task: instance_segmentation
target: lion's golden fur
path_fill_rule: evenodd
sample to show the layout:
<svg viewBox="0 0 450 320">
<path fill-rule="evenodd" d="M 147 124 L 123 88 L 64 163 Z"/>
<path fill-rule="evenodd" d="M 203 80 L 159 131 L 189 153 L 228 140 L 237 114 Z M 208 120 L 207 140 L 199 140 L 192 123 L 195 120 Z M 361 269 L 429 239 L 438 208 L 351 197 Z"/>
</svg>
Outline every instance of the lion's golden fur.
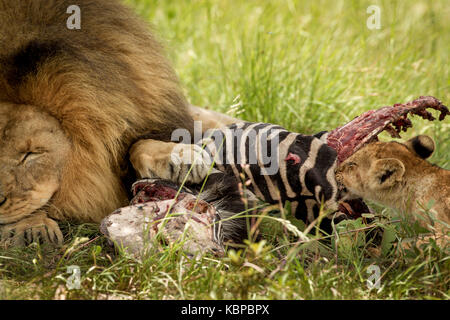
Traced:
<svg viewBox="0 0 450 320">
<path fill-rule="evenodd" d="M 0 109 L 3 102 L 33 106 L 48 113 L 59 121 L 63 130 L 71 143 L 70 154 L 62 173 L 59 191 L 55 194 L 49 215 L 55 218 L 97 222 L 107 214 L 126 203 L 128 197 L 121 181 L 124 171 L 124 161 L 128 148 L 140 135 L 149 133 L 157 139 L 170 140 L 170 134 L 174 129 L 182 127 L 192 130 L 192 120 L 187 111 L 187 104 L 173 70 L 164 56 L 163 49 L 149 30 L 130 10 L 114 0 L 36 0 L 30 1 L 0 0 Z M 70 30 L 66 27 L 67 7 L 75 3 L 81 8 L 81 30 Z"/>
</svg>

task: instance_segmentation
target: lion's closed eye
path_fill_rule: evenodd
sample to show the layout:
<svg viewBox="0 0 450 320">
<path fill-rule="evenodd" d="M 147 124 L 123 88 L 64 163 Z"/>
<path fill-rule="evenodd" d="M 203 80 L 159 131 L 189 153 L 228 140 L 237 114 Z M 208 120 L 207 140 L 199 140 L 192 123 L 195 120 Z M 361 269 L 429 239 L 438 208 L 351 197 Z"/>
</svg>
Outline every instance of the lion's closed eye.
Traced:
<svg viewBox="0 0 450 320">
<path fill-rule="evenodd" d="M 37 152 L 36 152 L 29 151 L 24 153 L 23 152 L 22 157 L 20 161 L 20 164 L 24 164 L 28 161 L 35 159 L 41 156 L 44 152 L 41 151 Z"/>
</svg>

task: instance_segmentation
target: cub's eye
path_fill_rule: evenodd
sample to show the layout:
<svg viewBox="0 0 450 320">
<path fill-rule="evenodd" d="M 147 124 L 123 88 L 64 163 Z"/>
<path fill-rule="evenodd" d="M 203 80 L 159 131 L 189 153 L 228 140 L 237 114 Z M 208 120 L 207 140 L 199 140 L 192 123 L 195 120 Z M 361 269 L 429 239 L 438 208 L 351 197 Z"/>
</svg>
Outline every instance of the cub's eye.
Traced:
<svg viewBox="0 0 450 320">
<path fill-rule="evenodd" d="M 346 164 L 346 167 L 349 169 L 353 169 L 357 167 L 357 164 L 353 162 L 350 162 Z"/>
</svg>

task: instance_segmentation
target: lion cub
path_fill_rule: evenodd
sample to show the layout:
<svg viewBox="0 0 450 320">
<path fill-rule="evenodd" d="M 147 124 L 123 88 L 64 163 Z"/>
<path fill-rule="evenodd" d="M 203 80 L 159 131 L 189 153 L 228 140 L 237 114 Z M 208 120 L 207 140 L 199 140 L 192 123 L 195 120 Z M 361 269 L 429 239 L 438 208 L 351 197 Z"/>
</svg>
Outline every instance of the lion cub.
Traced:
<svg viewBox="0 0 450 320">
<path fill-rule="evenodd" d="M 434 140 L 425 135 L 419 135 L 409 140 L 404 144 L 396 142 L 376 142 L 368 144 L 343 162 L 339 167 L 336 173 L 336 178 L 339 184 L 345 187 L 351 196 L 364 198 L 396 209 L 405 212 L 424 213 L 420 209 L 427 208 L 430 201 L 434 201 L 431 210 L 435 213 L 438 220 L 442 221 L 448 225 L 439 223 L 437 227 L 439 233 L 448 231 L 450 222 L 450 171 L 432 164 L 425 160 L 431 156 L 435 148 Z"/>
</svg>

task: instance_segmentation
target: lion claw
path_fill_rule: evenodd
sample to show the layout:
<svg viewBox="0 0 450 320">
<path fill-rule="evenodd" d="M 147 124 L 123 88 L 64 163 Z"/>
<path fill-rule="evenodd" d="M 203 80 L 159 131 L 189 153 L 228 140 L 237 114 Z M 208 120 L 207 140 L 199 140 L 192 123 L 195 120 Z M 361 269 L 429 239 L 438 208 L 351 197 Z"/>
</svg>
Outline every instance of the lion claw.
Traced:
<svg viewBox="0 0 450 320">
<path fill-rule="evenodd" d="M 63 244 L 63 236 L 57 223 L 43 214 L 35 214 L 32 216 L 24 219 L 18 222 L 6 225 L 0 226 L 0 246 L 5 248 L 14 247 L 22 247 L 34 242 L 41 243 L 53 244 L 58 246 Z"/>
</svg>

